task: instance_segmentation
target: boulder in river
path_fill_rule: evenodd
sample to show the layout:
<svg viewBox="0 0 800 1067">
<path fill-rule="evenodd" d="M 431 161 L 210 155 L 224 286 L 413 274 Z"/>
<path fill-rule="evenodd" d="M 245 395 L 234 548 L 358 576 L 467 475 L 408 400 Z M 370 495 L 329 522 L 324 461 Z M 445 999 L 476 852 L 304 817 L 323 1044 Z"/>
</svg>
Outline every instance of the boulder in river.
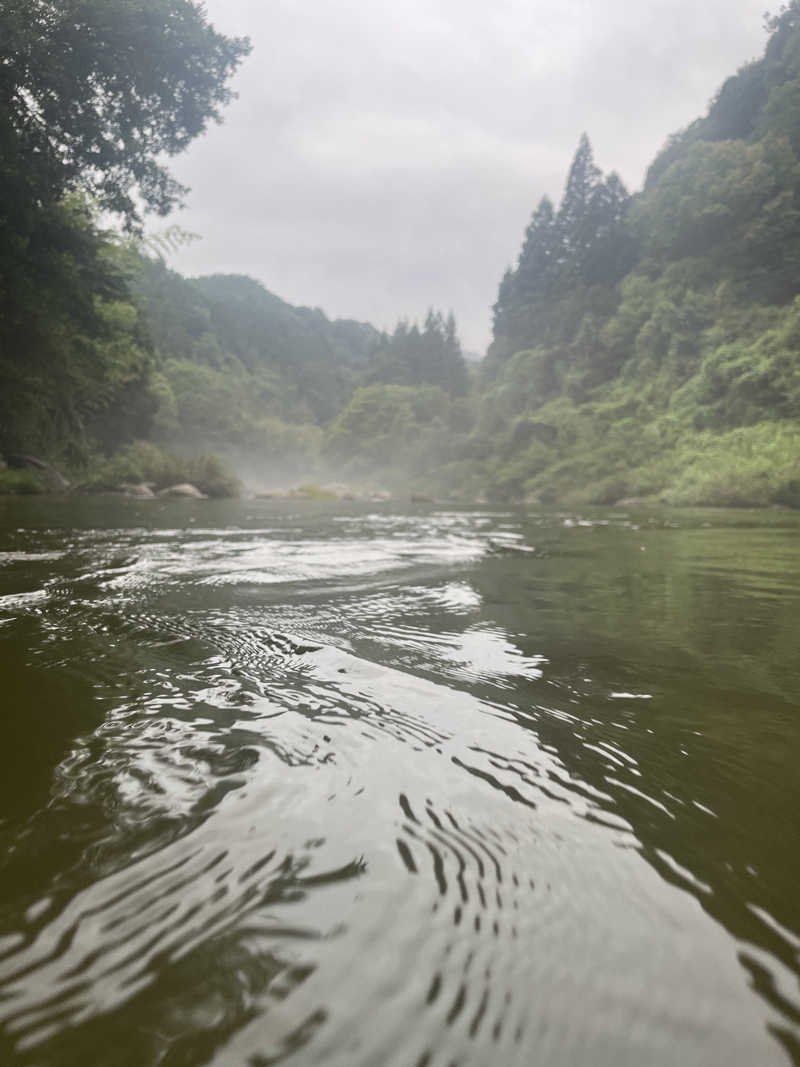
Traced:
<svg viewBox="0 0 800 1067">
<path fill-rule="evenodd" d="M 646 498 L 639 496 L 632 496 L 617 500 L 613 506 L 616 507 L 626 507 L 642 505 L 646 503 Z"/>
<path fill-rule="evenodd" d="M 151 486 L 146 483 L 121 483 L 118 490 L 126 495 L 143 499 L 155 499 L 155 494 Z"/>
<path fill-rule="evenodd" d="M 163 489 L 159 491 L 158 496 L 163 497 L 167 496 L 197 499 L 208 499 L 208 497 L 195 486 L 189 483 L 181 483 Z"/>
</svg>

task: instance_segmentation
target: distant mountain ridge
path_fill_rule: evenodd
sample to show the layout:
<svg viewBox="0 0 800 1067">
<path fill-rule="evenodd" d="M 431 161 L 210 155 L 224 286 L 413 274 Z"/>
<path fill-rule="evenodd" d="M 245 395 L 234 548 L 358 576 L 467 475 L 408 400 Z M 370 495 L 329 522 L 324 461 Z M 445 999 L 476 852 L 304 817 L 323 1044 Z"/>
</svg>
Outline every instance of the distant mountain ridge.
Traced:
<svg viewBox="0 0 800 1067">
<path fill-rule="evenodd" d="M 319 309 L 293 306 L 267 290 L 258 280 L 235 274 L 185 278 L 168 268 L 162 260 L 143 260 L 134 286 L 161 365 L 171 360 L 189 360 L 221 373 L 237 371 L 272 382 L 272 397 L 260 413 L 326 421 L 334 416 L 352 390 L 353 380 L 380 344 L 382 334 L 371 325 L 350 320 L 331 320 Z"/>
</svg>

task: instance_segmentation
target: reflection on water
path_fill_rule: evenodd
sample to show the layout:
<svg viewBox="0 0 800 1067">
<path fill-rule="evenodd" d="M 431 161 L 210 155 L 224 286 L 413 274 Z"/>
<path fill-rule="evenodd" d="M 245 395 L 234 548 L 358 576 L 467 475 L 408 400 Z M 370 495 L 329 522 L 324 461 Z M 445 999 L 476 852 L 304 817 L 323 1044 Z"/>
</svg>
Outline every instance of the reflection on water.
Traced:
<svg viewBox="0 0 800 1067">
<path fill-rule="evenodd" d="M 382 510 L 258 504 L 18 501 L 0 503 L 0 657 L 4 695 L 0 760 L 0 1063 L 43 1066 L 180 1064 L 481 1065 L 800 1064 L 800 669 L 797 622 L 800 605 L 800 521 L 784 513 L 562 516 Z"/>
</svg>

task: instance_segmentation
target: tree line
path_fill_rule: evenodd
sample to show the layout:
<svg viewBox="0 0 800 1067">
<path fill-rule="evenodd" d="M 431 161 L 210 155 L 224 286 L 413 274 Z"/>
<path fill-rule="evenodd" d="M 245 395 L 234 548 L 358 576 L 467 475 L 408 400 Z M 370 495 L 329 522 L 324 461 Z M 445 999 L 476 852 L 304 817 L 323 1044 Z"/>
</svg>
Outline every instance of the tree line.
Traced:
<svg viewBox="0 0 800 1067">
<path fill-rule="evenodd" d="M 559 204 L 541 198 L 523 235 L 518 258 L 499 283 L 490 349 L 475 374 L 466 367 L 453 316 L 431 309 L 420 324 L 401 320 L 391 333 L 285 303 L 251 279 L 233 275 L 184 280 L 138 239 L 144 210 L 166 213 L 185 195 L 163 163 L 222 115 L 232 73 L 250 50 L 247 40 L 221 36 L 210 26 L 201 5 L 190 0 L 39 0 L 0 13 L 0 454 L 36 451 L 78 471 L 142 438 L 177 450 L 204 446 L 298 469 L 327 462 L 348 476 L 421 480 L 432 491 L 470 498 L 608 503 L 632 495 L 685 503 L 800 503 L 800 71 L 800 0 L 768 19 L 765 54 L 725 81 L 703 117 L 668 139 L 636 194 L 596 165 L 588 135 L 581 136 Z M 117 217 L 120 231 L 102 231 L 101 212 Z"/>
</svg>

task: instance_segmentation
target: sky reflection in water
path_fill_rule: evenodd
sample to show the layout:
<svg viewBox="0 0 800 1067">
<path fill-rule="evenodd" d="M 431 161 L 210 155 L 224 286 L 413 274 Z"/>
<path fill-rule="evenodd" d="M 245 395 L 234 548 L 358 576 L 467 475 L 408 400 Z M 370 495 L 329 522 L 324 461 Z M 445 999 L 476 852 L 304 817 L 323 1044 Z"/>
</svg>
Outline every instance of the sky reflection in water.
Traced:
<svg viewBox="0 0 800 1067">
<path fill-rule="evenodd" d="M 800 1064 L 800 821 L 797 620 L 800 580 L 796 518 L 775 513 L 745 517 L 641 515 L 555 516 L 281 508 L 277 503 L 143 505 L 114 502 L 0 504 L 0 661 L 7 681 L 0 817 L 0 1061 L 12 1064 L 443 1064 Z"/>
</svg>

